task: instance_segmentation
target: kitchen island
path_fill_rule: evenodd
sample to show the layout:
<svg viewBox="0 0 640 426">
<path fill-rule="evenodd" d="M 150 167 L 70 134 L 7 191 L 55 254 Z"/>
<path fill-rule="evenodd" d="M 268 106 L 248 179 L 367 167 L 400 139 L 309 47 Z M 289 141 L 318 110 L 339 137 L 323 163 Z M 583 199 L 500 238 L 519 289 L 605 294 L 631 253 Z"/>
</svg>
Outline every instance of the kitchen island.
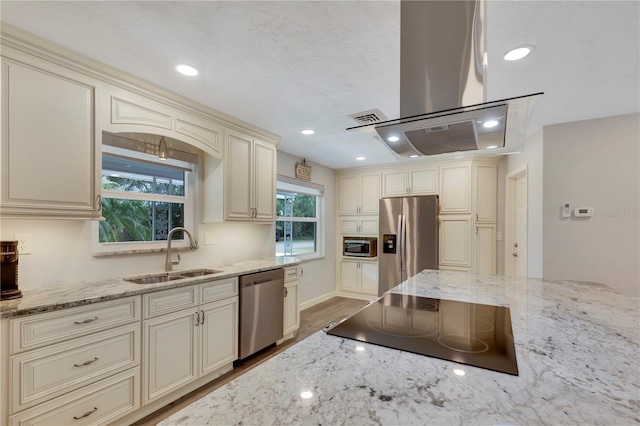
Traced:
<svg viewBox="0 0 640 426">
<path fill-rule="evenodd" d="M 164 420 L 159 425 L 250 424 L 447 424 L 638 424 L 640 420 L 640 324 L 639 303 L 615 292 L 603 285 L 591 283 L 532 279 L 516 279 L 443 271 L 425 271 L 390 290 L 395 293 L 510 307 L 519 374 L 515 376 L 329 335 L 320 331 Z M 464 375 L 455 374 L 454 369 L 464 371 Z"/>
</svg>

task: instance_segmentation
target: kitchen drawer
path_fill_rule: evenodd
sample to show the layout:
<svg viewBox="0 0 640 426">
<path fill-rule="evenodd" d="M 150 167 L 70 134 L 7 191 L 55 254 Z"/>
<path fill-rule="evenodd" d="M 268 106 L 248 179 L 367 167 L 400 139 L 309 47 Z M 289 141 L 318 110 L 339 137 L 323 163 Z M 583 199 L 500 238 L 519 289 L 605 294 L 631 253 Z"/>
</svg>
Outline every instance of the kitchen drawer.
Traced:
<svg viewBox="0 0 640 426">
<path fill-rule="evenodd" d="M 224 279 L 206 283 L 200 285 L 200 303 L 206 303 L 224 299 L 224 298 L 233 297 L 238 295 L 238 277 L 233 277 L 235 278 Z"/>
<path fill-rule="evenodd" d="M 40 314 L 22 317 L 10 320 L 11 336 L 11 353 L 13 354 L 24 351 L 86 335 L 140 320 L 140 296 L 125 298 Z"/>
<path fill-rule="evenodd" d="M 296 266 L 292 267 L 285 268 L 284 272 L 285 276 L 284 280 L 285 282 L 294 281 L 299 279 L 299 268 Z"/>
<path fill-rule="evenodd" d="M 103 332 L 20 354 L 11 357 L 11 404 L 13 412 L 17 412 L 94 382 L 113 374 L 140 365 L 140 323 L 124 325 L 116 329 Z"/>
<path fill-rule="evenodd" d="M 51 425 L 103 425 L 108 424 L 140 408 L 140 379 L 139 366 L 82 388 L 56 399 L 37 406 L 10 417 L 8 422 L 12 426 Z"/>
<path fill-rule="evenodd" d="M 143 301 L 144 310 L 143 311 L 144 319 L 189 308 L 194 307 L 198 304 L 197 297 L 197 285 L 188 286 L 144 294 Z"/>
</svg>

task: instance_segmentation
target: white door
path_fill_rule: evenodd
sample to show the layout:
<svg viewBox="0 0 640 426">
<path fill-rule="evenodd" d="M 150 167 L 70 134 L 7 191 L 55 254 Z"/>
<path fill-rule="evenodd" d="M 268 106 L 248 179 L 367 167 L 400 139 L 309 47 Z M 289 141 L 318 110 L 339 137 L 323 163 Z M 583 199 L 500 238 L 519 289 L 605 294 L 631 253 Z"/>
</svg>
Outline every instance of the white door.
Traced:
<svg viewBox="0 0 640 426">
<path fill-rule="evenodd" d="M 527 178 L 526 174 L 519 177 L 515 180 L 514 191 L 515 210 L 514 221 L 514 243 L 512 249 L 513 260 L 514 264 L 512 269 L 517 277 L 527 277 Z"/>
</svg>

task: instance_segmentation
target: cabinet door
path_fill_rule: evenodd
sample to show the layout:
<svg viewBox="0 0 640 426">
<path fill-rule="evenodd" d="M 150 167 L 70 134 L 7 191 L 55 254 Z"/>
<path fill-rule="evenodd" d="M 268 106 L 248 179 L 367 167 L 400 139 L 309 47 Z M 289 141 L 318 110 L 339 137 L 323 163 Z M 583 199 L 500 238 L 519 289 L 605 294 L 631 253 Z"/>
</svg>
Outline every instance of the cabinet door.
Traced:
<svg viewBox="0 0 640 426">
<path fill-rule="evenodd" d="M 339 206 L 339 214 L 357 214 L 359 207 L 359 176 L 341 176 L 338 178 Z"/>
<path fill-rule="evenodd" d="M 361 291 L 368 294 L 377 295 L 378 293 L 378 264 L 374 263 L 360 262 L 361 282 Z"/>
<path fill-rule="evenodd" d="M 369 234 L 377 236 L 378 232 L 378 217 L 364 217 L 360 219 L 360 226 L 359 230 L 361 234 Z"/>
<path fill-rule="evenodd" d="M 440 233 L 439 237 L 440 249 L 440 264 L 445 266 L 464 267 L 470 267 L 470 217 L 447 217 L 440 216 Z"/>
<path fill-rule="evenodd" d="M 404 196 L 408 194 L 409 184 L 408 179 L 408 175 L 406 171 L 394 171 L 392 172 L 384 172 L 382 175 L 382 196 L 385 197 Z"/>
<path fill-rule="evenodd" d="M 269 222 L 275 221 L 276 178 L 276 150 L 274 146 L 268 143 L 259 141 L 255 141 L 254 148 L 254 176 L 253 180 L 254 202 L 253 206 L 256 210 L 254 217 L 256 221 Z"/>
<path fill-rule="evenodd" d="M 93 81 L 87 77 L 64 68 L 46 63 L 46 70 L 22 65 L 3 60 L 2 69 L 3 106 L 2 111 L 2 195 L 0 211 L 4 217 L 16 216 L 41 217 L 51 216 L 90 219 L 99 217 L 100 171 L 100 141 L 96 136 L 99 123 L 96 118 L 97 89 Z"/>
<path fill-rule="evenodd" d="M 299 312 L 298 289 L 299 281 L 293 281 L 285 284 L 286 290 L 284 318 L 283 335 L 286 335 L 293 332 L 299 328 Z"/>
<path fill-rule="evenodd" d="M 411 194 L 414 195 L 426 195 L 437 194 L 438 190 L 437 179 L 438 173 L 436 168 L 427 168 L 429 169 L 409 170 Z"/>
<path fill-rule="evenodd" d="M 196 379 L 197 375 L 197 348 L 198 316 L 195 309 L 188 309 L 178 312 L 143 321 L 143 346 L 144 350 L 143 377 L 143 400 L 145 404 L 169 393 Z"/>
<path fill-rule="evenodd" d="M 217 369 L 237 359 L 238 355 L 238 336 L 237 332 L 238 328 L 238 299 L 235 297 L 201 306 L 201 321 L 199 328 L 201 334 L 201 338 L 199 375 L 201 376 Z"/>
<path fill-rule="evenodd" d="M 226 220 L 250 220 L 252 215 L 252 184 L 251 180 L 252 176 L 251 169 L 253 149 L 253 141 L 250 137 L 237 132 L 227 131 L 227 140 L 224 169 L 225 179 L 225 200 L 224 207 Z"/>
<path fill-rule="evenodd" d="M 495 223 L 496 219 L 497 201 L 497 166 L 493 165 L 476 164 L 474 170 L 475 170 L 474 177 L 474 195 L 475 217 L 476 222 L 480 222 Z"/>
<path fill-rule="evenodd" d="M 495 226 L 491 224 L 476 224 L 475 227 L 474 250 L 474 268 L 473 272 L 480 274 L 493 275 L 496 273 L 496 251 L 495 230 Z"/>
<path fill-rule="evenodd" d="M 379 210 L 379 201 L 381 192 L 380 187 L 380 173 L 372 174 L 362 175 L 360 179 L 360 186 L 359 190 L 360 194 L 360 206 L 359 213 L 364 214 L 377 214 Z"/>
<path fill-rule="evenodd" d="M 356 261 L 342 260 L 340 266 L 340 289 L 342 290 L 354 292 L 357 291 L 359 282 L 359 276 L 360 272 L 358 268 L 358 262 Z"/>
<path fill-rule="evenodd" d="M 441 167 L 440 172 L 440 213 L 471 213 L 470 170 L 470 164 L 465 165 L 445 166 Z"/>
</svg>

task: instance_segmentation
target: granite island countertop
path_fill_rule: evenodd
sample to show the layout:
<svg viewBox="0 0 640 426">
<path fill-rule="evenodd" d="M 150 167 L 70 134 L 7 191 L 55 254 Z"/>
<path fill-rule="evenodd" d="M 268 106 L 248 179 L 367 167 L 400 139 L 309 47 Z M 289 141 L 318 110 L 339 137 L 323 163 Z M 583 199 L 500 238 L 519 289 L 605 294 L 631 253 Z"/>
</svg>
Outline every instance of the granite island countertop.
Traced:
<svg viewBox="0 0 640 426">
<path fill-rule="evenodd" d="M 519 375 L 515 376 L 342 338 L 318 332 L 162 421 L 159 425 L 274 424 L 383 424 L 387 425 L 516 424 L 604 424 L 627 425 L 640 423 L 640 324 L 639 301 L 627 298 L 602 285 L 590 283 L 533 279 L 515 279 L 442 271 L 424 271 L 391 290 L 395 293 L 506 306 L 510 306 Z M 465 376 L 453 374 L 454 369 L 465 370 Z M 311 392 L 311 398 L 301 398 L 302 392 Z"/>
<path fill-rule="evenodd" d="M 172 273 L 178 273 L 182 270 L 205 269 L 221 270 L 221 272 L 209 275 L 153 284 L 136 284 L 123 280 L 130 276 L 141 277 L 162 273 L 162 271 L 146 274 L 133 274 L 95 281 L 83 281 L 29 290 L 22 290 L 23 297 L 19 299 L 0 301 L 0 318 L 7 318 L 52 311 L 135 295 L 195 284 L 273 269 L 296 265 L 300 263 L 300 259 L 284 256 L 207 265 L 197 268 L 175 268 Z"/>
</svg>

